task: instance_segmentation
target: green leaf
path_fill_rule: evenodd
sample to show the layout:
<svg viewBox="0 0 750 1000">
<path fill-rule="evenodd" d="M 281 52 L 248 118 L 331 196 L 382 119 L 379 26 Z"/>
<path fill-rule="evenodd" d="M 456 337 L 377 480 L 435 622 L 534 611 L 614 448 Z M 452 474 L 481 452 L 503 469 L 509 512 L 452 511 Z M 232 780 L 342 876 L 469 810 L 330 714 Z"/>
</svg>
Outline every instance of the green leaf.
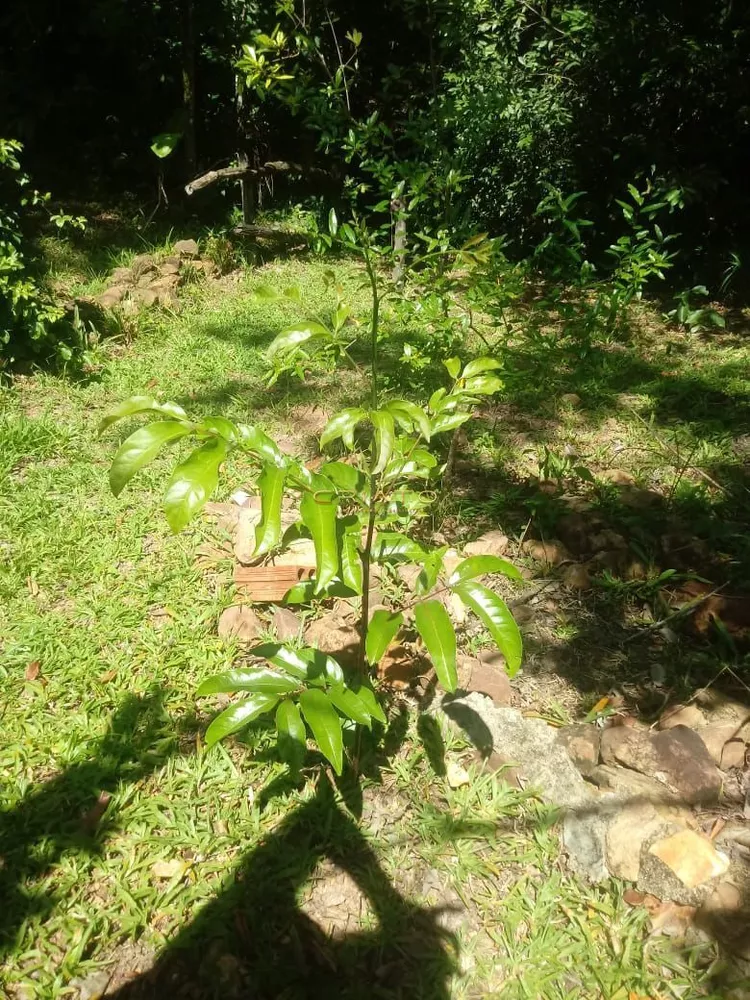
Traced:
<svg viewBox="0 0 750 1000">
<path fill-rule="evenodd" d="M 336 773 L 341 775 L 343 767 L 343 739 L 340 718 L 333 705 L 323 692 L 319 690 L 306 690 L 300 695 L 299 702 L 304 718 L 310 727 L 322 753 L 331 763 Z"/>
<path fill-rule="evenodd" d="M 495 370 L 502 368 L 502 363 L 495 359 L 487 357 L 481 357 L 467 364 L 462 374 L 462 378 L 465 380 L 488 371 Z"/>
<path fill-rule="evenodd" d="M 287 471 L 275 465 L 265 464 L 257 482 L 261 497 L 261 519 L 256 528 L 255 534 L 256 542 L 254 557 L 264 554 L 277 546 L 281 537 L 281 513 L 284 487 Z"/>
<path fill-rule="evenodd" d="M 502 380 L 493 376 L 479 376 L 466 381 L 463 387 L 463 391 L 476 395 L 491 395 L 501 390 L 505 386 Z"/>
<path fill-rule="evenodd" d="M 302 521 L 310 530 L 315 549 L 316 563 L 315 593 L 318 594 L 337 577 L 339 566 L 339 555 L 337 541 L 337 499 L 335 494 L 321 489 L 315 492 L 308 492 L 303 495 L 300 505 L 300 513 Z M 323 478 L 316 476 L 314 482 Z"/>
<path fill-rule="evenodd" d="M 210 747 L 227 736 L 241 730 L 257 717 L 271 710 L 278 703 L 278 696 L 269 694 L 252 693 L 246 699 L 231 706 L 224 711 L 213 720 L 206 731 L 205 740 L 206 745 Z"/>
<path fill-rule="evenodd" d="M 191 431 L 190 427 L 175 421 L 155 421 L 141 428 L 128 437 L 118 450 L 113 460 L 109 474 L 109 481 L 113 493 L 118 497 L 133 475 L 153 461 L 164 445 L 188 435 Z"/>
<path fill-rule="evenodd" d="M 442 413 L 435 417 L 432 422 L 432 432 L 433 436 L 437 434 L 456 429 L 471 418 L 471 414 L 459 412 L 457 413 Z"/>
<path fill-rule="evenodd" d="M 441 387 L 432 394 L 428 403 L 429 410 L 435 412 L 436 408 L 447 393 L 446 387 Z"/>
<path fill-rule="evenodd" d="M 442 603 L 436 600 L 430 600 L 416 605 L 414 609 L 415 623 L 434 665 L 437 676 L 444 689 L 450 692 L 454 692 L 458 683 L 456 657 L 456 638 L 453 626 L 446 610 Z"/>
<path fill-rule="evenodd" d="M 447 581 L 448 586 L 453 586 L 458 583 L 491 573 L 501 573 L 513 580 L 522 580 L 521 572 L 511 563 L 499 557 L 491 555 L 476 555 L 464 559 L 455 569 Z"/>
<path fill-rule="evenodd" d="M 224 417 L 218 416 L 211 416 L 204 419 L 201 423 L 196 426 L 195 430 L 197 434 L 208 432 L 208 433 L 222 437 L 230 444 L 236 443 L 239 438 L 239 431 L 236 425 Z"/>
<path fill-rule="evenodd" d="M 358 688 L 356 692 L 361 701 L 364 703 L 371 717 L 385 725 L 388 722 L 386 716 L 372 689 L 363 683 L 362 686 Z"/>
<path fill-rule="evenodd" d="M 443 361 L 443 363 L 447 370 L 451 378 L 455 379 L 457 378 L 461 368 L 461 360 L 457 357 L 453 357 Z"/>
<path fill-rule="evenodd" d="M 356 425 L 362 420 L 366 418 L 366 412 L 360 408 L 347 408 L 334 415 L 323 430 L 320 440 L 321 449 L 341 436 L 346 447 L 350 450 L 354 447 L 353 435 Z"/>
<path fill-rule="evenodd" d="M 334 208 L 331 208 L 329 213 L 328 220 L 329 231 L 331 235 L 335 237 L 338 231 L 338 220 L 337 215 Z"/>
<path fill-rule="evenodd" d="M 373 476 L 381 473 L 386 466 L 393 450 L 395 435 L 394 419 L 391 413 L 381 410 L 375 410 L 369 412 L 369 418 L 375 428 L 375 445 L 377 456 L 372 470 Z"/>
<path fill-rule="evenodd" d="M 378 532 L 372 547 L 372 559 L 377 562 L 421 562 L 424 557 L 424 549 L 418 542 L 395 532 Z"/>
<path fill-rule="evenodd" d="M 302 651 L 290 648 L 279 643 L 265 643 L 249 650 L 249 655 L 265 659 L 300 680 L 309 680 L 310 661 L 302 655 Z"/>
<path fill-rule="evenodd" d="M 325 463 L 320 468 L 320 473 L 328 478 L 339 489 L 353 494 L 361 499 L 365 499 L 369 490 L 369 484 L 367 478 L 359 469 L 347 463 L 334 461 Z"/>
<path fill-rule="evenodd" d="M 194 451 L 174 471 L 164 501 L 166 517 L 172 531 L 176 533 L 182 530 L 193 517 L 200 511 L 215 489 L 218 483 L 219 467 L 226 457 L 228 446 L 222 438 L 213 438 Z"/>
<path fill-rule="evenodd" d="M 154 412 L 180 420 L 187 420 L 187 413 L 175 403 L 158 403 L 152 396 L 138 395 L 127 398 L 100 421 L 98 429 L 99 435 L 109 426 L 122 418 L 149 411 Z"/>
<path fill-rule="evenodd" d="M 151 150 L 158 158 L 163 159 L 169 156 L 174 150 L 182 137 L 182 132 L 174 133 L 162 133 L 154 137 L 150 147 Z"/>
<path fill-rule="evenodd" d="M 288 353 L 302 344 L 314 339 L 320 338 L 332 340 L 333 336 L 331 331 L 319 323 L 308 321 L 283 331 L 276 336 L 268 348 L 268 356 L 272 357 L 278 353 Z"/>
<path fill-rule="evenodd" d="M 281 467 L 287 467 L 288 459 L 281 451 L 274 441 L 257 426 L 241 424 L 237 427 L 242 448 L 254 454 L 265 461 L 271 462 Z"/>
<path fill-rule="evenodd" d="M 500 597 L 478 582 L 467 580 L 456 586 L 454 591 L 466 605 L 471 608 L 484 623 L 505 658 L 509 677 L 515 676 L 521 664 L 523 651 L 522 640 L 518 627 L 508 607 Z"/>
<path fill-rule="evenodd" d="M 385 408 L 393 414 L 395 419 L 400 422 L 405 418 L 409 425 L 404 428 L 408 431 L 415 427 L 428 442 L 430 438 L 430 423 L 429 416 L 422 408 L 407 400 L 396 399 L 390 401 Z"/>
<path fill-rule="evenodd" d="M 361 528 L 359 518 L 355 515 L 337 519 L 337 530 L 341 560 L 340 577 L 345 585 L 357 594 L 361 594 L 363 586 L 363 569 L 360 551 Z"/>
<path fill-rule="evenodd" d="M 259 285 L 253 291 L 253 296 L 261 300 L 276 301 L 282 297 L 281 293 L 267 285 Z"/>
<path fill-rule="evenodd" d="M 289 699 L 285 699 L 278 706 L 275 719 L 277 732 L 277 742 L 279 753 L 282 759 L 289 764 L 293 771 L 298 771 L 306 749 L 306 729 L 297 704 Z"/>
<path fill-rule="evenodd" d="M 297 690 L 300 686 L 299 681 L 289 676 L 263 668 L 241 668 L 224 672 L 206 679 L 199 687 L 196 692 L 196 697 L 204 697 L 212 694 L 245 691 L 257 692 L 265 694 L 281 694 L 290 693 Z"/>
<path fill-rule="evenodd" d="M 315 579 L 301 582 L 293 586 L 284 596 L 283 604 L 308 604 L 313 602 L 316 598 L 322 600 L 338 597 L 343 598 L 349 598 L 357 596 L 357 592 L 345 586 L 342 582 L 337 580 L 317 592 Z"/>
<path fill-rule="evenodd" d="M 352 690 L 343 685 L 329 688 L 326 694 L 335 707 L 347 717 L 358 723 L 371 727 L 371 715 L 366 703 Z"/>
<path fill-rule="evenodd" d="M 403 616 L 400 612 L 394 613 L 384 609 L 378 609 L 373 615 L 368 627 L 366 639 L 366 653 L 368 661 L 374 665 L 378 664 L 403 622 Z"/>
<path fill-rule="evenodd" d="M 443 558 L 448 549 L 447 545 L 425 554 L 422 561 L 422 569 L 417 579 L 415 589 L 415 593 L 419 596 L 429 593 L 434 587 L 443 565 Z"/>
</svg>

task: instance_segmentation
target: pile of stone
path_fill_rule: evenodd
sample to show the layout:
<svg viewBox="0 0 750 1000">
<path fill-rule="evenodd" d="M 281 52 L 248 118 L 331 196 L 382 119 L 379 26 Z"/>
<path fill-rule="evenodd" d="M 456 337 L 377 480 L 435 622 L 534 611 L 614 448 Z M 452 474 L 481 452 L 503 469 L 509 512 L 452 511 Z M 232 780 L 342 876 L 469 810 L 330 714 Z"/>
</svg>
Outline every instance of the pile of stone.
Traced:
<svg viewBox="0 0 750 1000">
<path fill-rule="evenodd" d="M 97 299 L 98 304 L 104 308 L 120 308 L 126 311 L 135 311 L 142 307 L 160 306 L 174 309 L 179 306 L 178 290 L 188 275 L 211 277 L 216 274 L 216 267 L 212 262 L 199 259 L 199 247 L 194 239 L 176 241 L 169 256 L 160 258 L 147 254 L 136 256 L 128 267 L 115 268 L 109 278 L 109 286 Z"/>
<path fill-rule="evenodd" d="M 708 689 L 699 692 L 692 704 L 667 709 L 653 728 L 628 717 L 614 718 L 604 727 L 594 724 L 556 728 L 511 707 L 501 707 L 480 693 L 444 697 L 440 710 L 447 720 L 467 733 L 493 767 L 512 768 L 511 774 L 522 786 L 538 790 L 543 799 L 563 811 L 563 842 L 572 868 L 594 882 L 614 876 L 634 884 L 629 898 L 679 915 L 678 927 L 704 928 L 724 942 L 735 956 L 750 960 L 750 708 Z"/>
</svg>

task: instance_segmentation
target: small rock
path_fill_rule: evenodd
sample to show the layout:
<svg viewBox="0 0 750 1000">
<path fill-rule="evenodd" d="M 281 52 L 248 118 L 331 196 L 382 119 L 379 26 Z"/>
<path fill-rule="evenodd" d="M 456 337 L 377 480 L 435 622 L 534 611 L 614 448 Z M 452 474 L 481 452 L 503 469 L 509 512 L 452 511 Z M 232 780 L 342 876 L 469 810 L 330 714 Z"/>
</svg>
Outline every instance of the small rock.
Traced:
<svg viewBox="0 0 750 1000">
<path fill-rule="evenodd" d="M 261 519 L 261 510 L 256 508 L 244 507 L 239 510 L 234 547 L 235 557 L 239 563 L 246 565 L 252 562 L 256 546 L 255 535 L 255 530 Z"/>
<path fill-rule="evenodd" d="M 499 706 L 509 706 L 512 701 L 512 690 L 509 678 L 504 670 L 480 660 L 473 660 L 466 690 L 478 692 L 491 698 L 494 703 Z"/>
<path fill-rule="evenodd" d="M 674 705 L 663 712 L 659 721 L 659 729 L 664 730 L 672 728 L 676 726 L 685 726 L 693 729 L 697 729 L 704 725 L 706 721 L 705 717 L 702 711 L 694 705 Z"/>
<path fill-rule="evenodd" d="M 186 239 L 175 242 L 173 249 L 174 253 L 182 257 L 192 258 L 197 257 L 199 250 L 197 242 L 193 239 Z"/>
<path fill-rule="evenodd" d="M 618 486 L 635 486 L 636 481 L 632 475 L 620 469 L 608 469 L 596 474 L 598 478 L 606 481 Z"/>
<path fill-rule="evenodd" d="M 612 550 L 619 551 L 623 551 L 627 549 L 627 543 L 624 537 L 618 533 L 610 529 L 604 529 L 590 536 L 589 542 L 590 548 L 593 552 L 608 551 Z"/>
<path fill-rule="evenodd" d="M 663 902 L 659 901 L 656 905 L 649 907 L 649 924 L 651 933 L 679 939 L 685 938 L 694 922 L 697 910 L 696 906 L 681 905 L 668 900 Z"/>
<path fill-rule="evenodd" d="M 726 856 L 717 851 L 710 840 L 691 830 L 684 830 L 668 838 L 657 841 L 650 846 L 649 851 L 666 865 L 686 888 L 693 889 L 716 877 L 725 874 L 729 867 L 729 862 Z"/>
<path fill-rule="evenodd" d="M 738 729 L 737 725 L 733 723 L 712 723 L 703 726 L 698 730 L 698 734 L 706 747 L 715 764 L 720 765 L 724 746 L 728 741 L 736 737 Z"/>
<path fill-rule="evenodd" d="M 104 292 L 98 296 L 97 301 L 103 308 L 112 308 L 120 303 L 129 290 L 125 286 L 116 285 L 109 288 Z"/>
<path fill-rule="evenodd" d="M 305 641 L 309 645 L 331 655 L 343 666 L 354 668 L 359 663 L 360 639 L 358 631 L 339 616 L 331 612 L 312 622 L 305 632 Z"/>
<path fill-rule="evenodd" d="M 272 623 L 281 642 L 297 639 L 301 633 L 302 623 L 298 616 L 288 609 L 277 607 L 274 612 L 272 619 Z"/>
<path fill-rule="evenodd" d="M 561 402 L 573 408 L 577 408 L 582 405 L 582 401 L 579 395 L 575 393 L 565 393 L 560 398 Z"/>
<path fill-rule="evenodd" d="M 557 540 L 542 541 L 534 539 L 529 539 L 522 544 L 521 549 L 523 553 L 538 562 L 550 567 L 556 567 L 562 563 L 572 561 L 572 556 L 563 543 Z"/>
<path fill-rule="evenodd" d="M 180 261 L 179 257 L 169 257 L 162 261 L 159 266 L 159 271 L 161 275 L 165 276 L 178 275 L 180 268 Z"/>
<path fill-rule="evenodd" d="M 588 568 L 582 564 L 573 564 L 565 569 L 562 579 L 563 585 L 569 590 L 587 591 L 591 589 L 592 585 L 591 577 Z"/>
<path fill-rule="evenodd" d="M 731 882 L 723 881 L 718 884 L 703 905 L 702 912 L 706 913 L 723 915 L 739 911 L 743 908 L 743 898 L 740 889 Z"/>
<path fill-rule="evenodd" d="M 628 486 L 621 490 L 619 498 L 622 504 L 631 508 L 639 510 L 643 510 L 655 508 L 663 503 L 663 497 L 657 492 L 652 490 L 644 489 L 632 486 Z"/>
<path fill-rule="evenodd" d="M 511 762 L 502 755 L 494 751 L 486 755 L 482 755 L 478 750 L 475 753 L 475 760 L 480 766 L 482 771 L 497 774 L 505 782 L 512 787 L 517 788 L 522 788 L 522 783 L 520 777 L 516 768 L 512 766 Z"/>
<path fill-rule="evenodd" d="M 598 764 L 601 738 L 601 731 L 597 726 L 584 724 L 562 727 L 557 733 L 557 741 L 565 747 L 574 763 L 581 773 L 586 775 Z"/>
<path fill-rule="evenodd" d="M 651 775 L 689 803 L 704 803 L 717 801 L 723 780 L 699 735 L 685 726 L 676 727 L 653 734 L 627 727 L 613 727 L 604 731 L 601 743 L 601 758 L 605 764 L 619 764 L 646 775 Z"/>
<path fill-rule="evenodd" d="M 127 267 L 120 267 L 113 270 L 110 276 L 110 280 L 112 284 L 123 285 L 131 285 L 134 281 L 134 277 L 131 268 Z"/>
<path fill-rule="evenodd" d="M 98 971 L 82 979 L 74 979 L 71 984 L 77 987 L 79 991 L 79 1000 L 100 1000 L 106 993 L 111 977 L 110 972 L 104 971 Z"/>
<path fill-rule="evenodd" d="M 422 567 L 410 564 L 404 564 L 397 567 L 397 572 L 400 579 L 404 584 L 408 591 L 413 592 Z"/>
<path fill-rule="evenodd" d="M 445 553 L 443 559 L 443 571 L 445 576 L 448 577 L 454 572 L 456 568 L 463 560 L 463 558 L 455 548 L 449 548 Z"/>
<path fill-rule="evenodd" d="M 465 785 L 469 784 L 471 779 L 469 774 L 463 766 L 457 761 L 453 759 L 449 759 L 446 764 L 446 779 L 450 788 L 456 789 Z"/>
<path fill-rule="evenodd" d="M 592 518 L 585 516 L 581 513 L 573 512 L 560 518 L 557 522 L 555 529 L 561 539 L 570 550 L 578 555 L 590 551 L 589 540 L 592 531 L 597 525 Z"/>
<path fill-rule="evenodd" d="M 377 674 L 384 684 L 395 690 L 403 690 L 411 686 L 414 681 L 424 672 L 426 665 L 416 652 L 403 644 L 396 644 L 389 647 L 377 667 Z"/>
<path fill-rule="evenodd" d="M 727 742 L 724 746 L 722 752 L 720 766 L 722 770 L 728 770 L 734 768 L 744 768 L 747 747 L 744 741 L 736 739 Z"/>
<path fill-rule="evenodd" d="M 131 294 L 132 300 L 138 305 L 148 307 L 152 307 L 158 303 L 159 296 L 157 292 L 148 287 L 140 287 L 133 290 Z"/>
<path fill-rule="evenodd" d="M 505 554 L 509 545 L 509 538 L 500 530 L 492 530 L 482 535 L 474 541 L 464 546 L 464 551 L 467 556 L 480 555 L 490 555 L 501 556 Z"/>
<path fill-rule="evenodd" d="M 235 605 L 225 610 L 220 617 L 218 625 L 219 638 L 226 639 L 234 638 L 242 642 L 252 642 L 257 638 L 262 630 L 262 625 L 257 615 L 247 605 Z"/>
<path fill-rule="evenodd" d="M 606 831 L 606 852 L 607 864 L 611 875 L 634 883 L 639 879 L 642 849 L 645 842 L 656 835 L 665 826 L 654 806 L 650 802 L 624 801 L 614 811 Z"/>
<path fill-rule="evenodd" d="M 157 268 L 154 259 L 148 254 L 137 255 L 131 262 L 130 267 L 132 274 L 132 280 L 137 281 L 142 275 L 155 272 Z"/>
</svg>

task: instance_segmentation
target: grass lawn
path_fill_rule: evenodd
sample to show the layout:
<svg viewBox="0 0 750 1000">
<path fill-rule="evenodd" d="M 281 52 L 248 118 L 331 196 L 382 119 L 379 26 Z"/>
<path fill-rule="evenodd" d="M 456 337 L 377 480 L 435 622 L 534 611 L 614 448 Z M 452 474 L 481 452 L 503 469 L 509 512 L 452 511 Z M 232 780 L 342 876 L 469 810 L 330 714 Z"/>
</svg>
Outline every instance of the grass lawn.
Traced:
<svg viewBox="0 0 750 1000">
<path fill-rule="evenodd" d="M 150 391 L 199 413 L 218 411 L 306 441 L 294 407 L 357 400 L 357 381 L 326 372 L 302 386 L 264 388 L 264 348 L 285 321 L 301 316 L 299 305 L 254 300 L 250 292 L 259 282 L 301 286 L 306 307 L 325 310 L 324 264 L 290 259 L 191 292 L 180 315 L 143 314 L 132 341 L 106 347 L 100 372 L 86 381 L 43 374 L 20 378 L 0 395 L 0 894 L 0 995 L 19 1000 L 95 996 L 96 973 L 107 971 L 113 995 L 179 997 L 485 997 L 626 1000 L 720 996 L 711 946 L 685 953 L 645 934 L 645 912 L 624 905 L 621 884 L 585 888 L 565 871 L 554 818 L 530 793 L 513 790 L 491 773 L 455 789 L 435 771 L 411 710 L 394 702 L 382 752 L 367 752 L 360 782 L 334 785 L 313 766 L 295 786 L 275 757 L 271 735 L 256 726 L 247 737 L 206 751 L 201 740 L 211 706 L 196 706 L 194 691 L 201 679 L 230 663 L 236 651 L 216 636 L 216 619 L 233 601 L 230 563 L 217 554 L 217 528 L 206 518 L 177 538 L 170 535 L 159 505 L 169 459 L 158 460 L 116 501 L 107 488 L 107 466 L 126 426 L 96 438 L 96 422 L 114 404 L 131 393 Z M 700 464 L 729 482 L 740 467 L 717 392 L 734 407 L 735 430 L 747 404 L 747 349 L 728 341 L 699 367 L 700 352 L 669 354 L 669 376 L 661 358 L 638 356 L 639 347 L 602 349 L 578 365 L 554 356 L 554 344 L 521 344 L 509 369 L 506 409 L 486 418 L 466 442 L 467 452 L 509 488 L 458 496 L 446 514 L 460 534 L 477 533 L 482 523 L 521 530 L 529 515 L 519 477 L 546 446 L 554 451 L 570 441 L 594 465 L 615 439 L 622 438 L 636 474 L 671 490 L 675 456 L 645 442 L 642 399 L 654 395 L 683 457 L 696 445 L 709 449 L 700 461 L 692 455 L 674 490 L 674 500 L 695 508 L 733 553 L 744 553 L 732 518 L 733 494 L 709 495 L 691 469 Z M 446 732 L 446 758 L 469 764 L 472 748 Z M 590 397 L 586 416 L 553 402 L 564 391 Z M 221 500 L 247 480 L 237 459 L 223 479 Z M 127 980 L 155 964 L 153 995 Z M 613 411 L 613 399 L 625 391 L 638 395 L 632 407 Z M 357 296 L 357 273 L 342 265 L 341 274 Z M 543 387 L 535 368 L 544 356 L 551 383 Z M 531 638 L 529 671 L 544 652 Z"/>
</svg>

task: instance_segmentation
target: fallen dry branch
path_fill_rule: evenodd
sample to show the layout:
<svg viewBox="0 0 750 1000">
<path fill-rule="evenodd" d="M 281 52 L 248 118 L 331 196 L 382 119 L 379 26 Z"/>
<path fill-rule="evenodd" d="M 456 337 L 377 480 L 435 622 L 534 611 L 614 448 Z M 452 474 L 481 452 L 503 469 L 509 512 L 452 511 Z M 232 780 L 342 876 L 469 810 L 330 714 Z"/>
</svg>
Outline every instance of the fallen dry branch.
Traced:
<svg viewBox="0 0 750 1000">
<path fill-rule="evenodd" d="M 185 186 L 185 190 L 188 195 L 224 180 L 258 179 L 278 174 L 291 173 L 314 177 L 330 177 L 329 172 L 318 168 L 285 161 L 271 161 L 259 167 L 255 168 L 239 165 L 212 170 L 194 179 Z"/>
</svg>

